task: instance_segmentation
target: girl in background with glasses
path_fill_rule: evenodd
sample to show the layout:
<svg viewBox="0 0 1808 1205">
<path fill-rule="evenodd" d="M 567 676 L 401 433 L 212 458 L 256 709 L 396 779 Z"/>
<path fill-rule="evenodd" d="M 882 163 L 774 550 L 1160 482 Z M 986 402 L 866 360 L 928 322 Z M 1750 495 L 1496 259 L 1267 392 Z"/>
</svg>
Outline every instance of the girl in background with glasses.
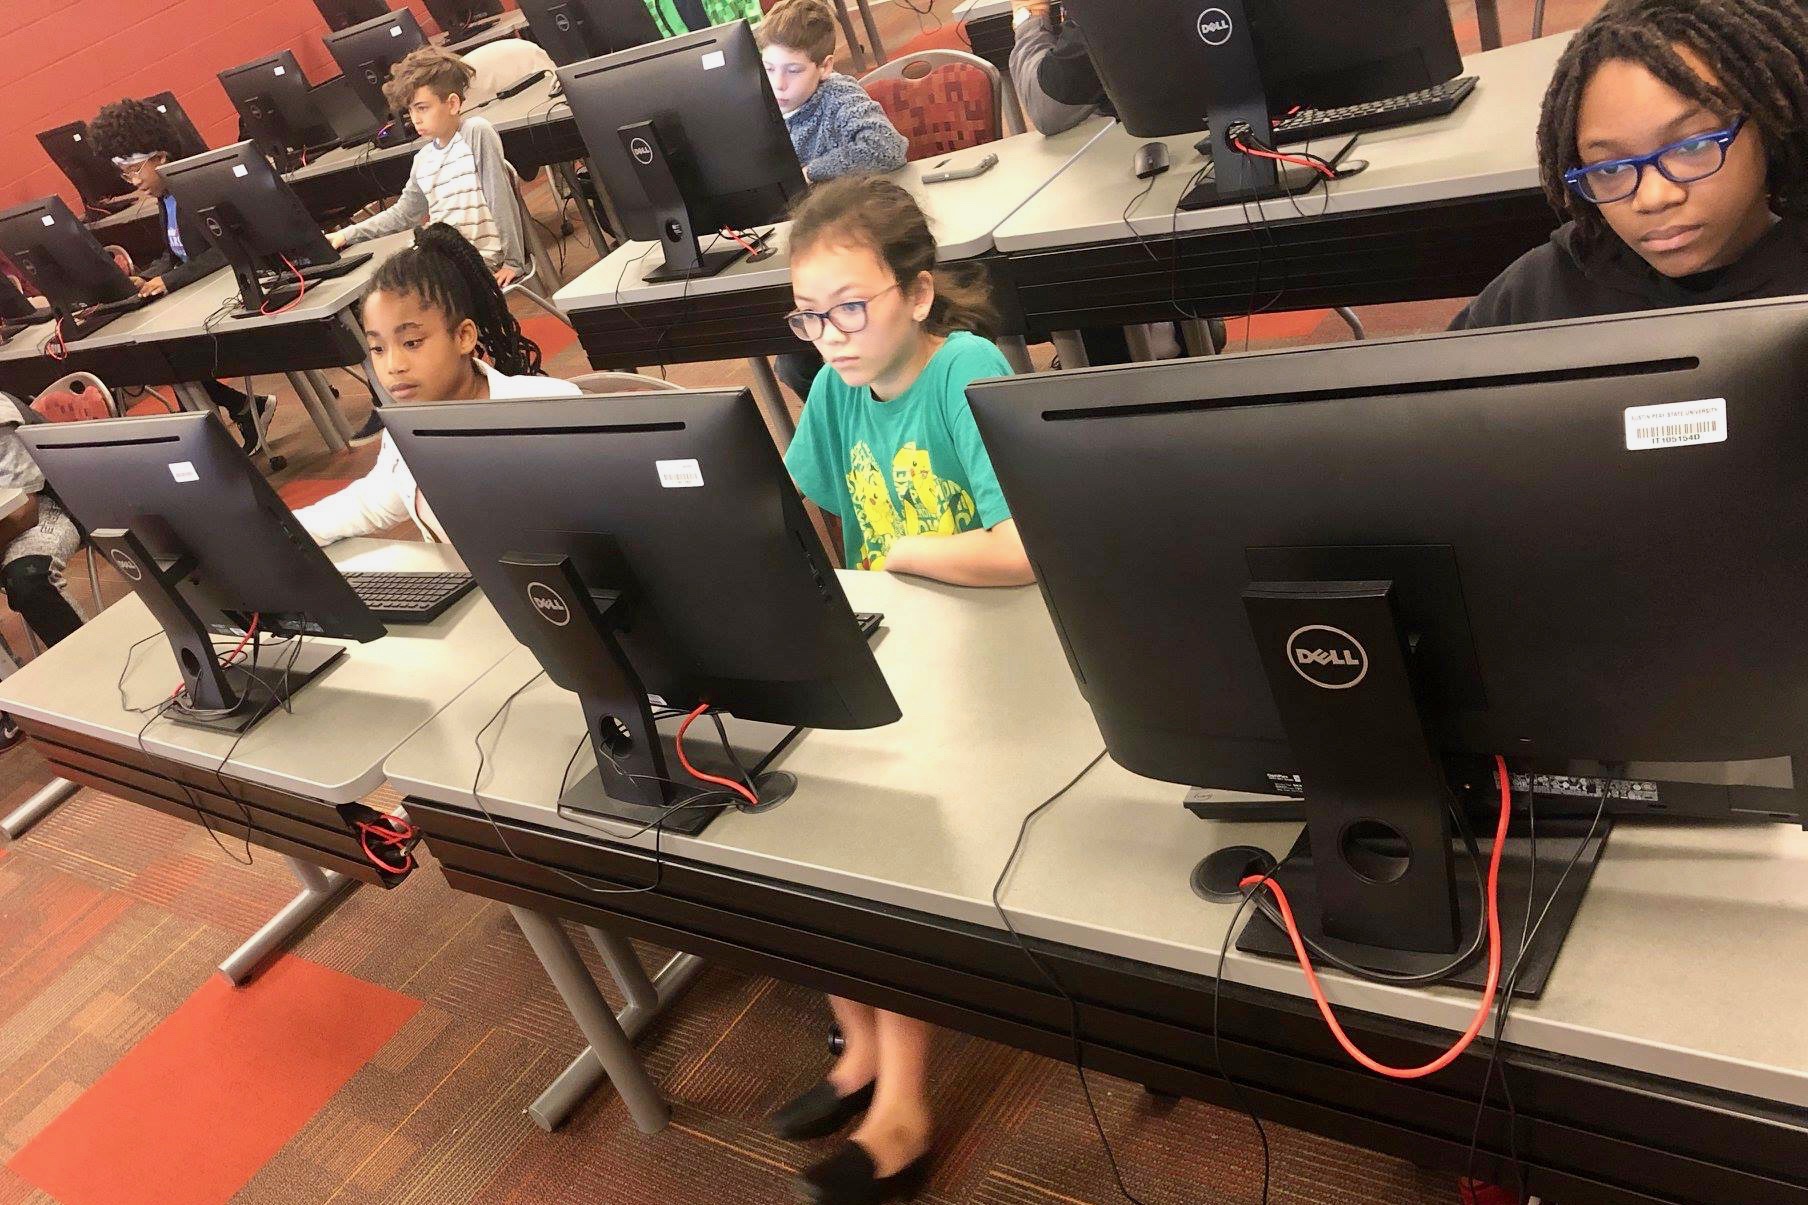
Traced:
<svg viewBox="0 0 1808 1205">
<path fill-rule="evenodd" d="M 968 405 L 964 389 L 973 380 L 1011 374 L 1006 358 L 984 335 L 996 325 L 983 289 L 936 268 L 936 245 L 924 215 L 907 192 L 886 180 L 853 176 L 817 187 L 801 204 L 794 217 L 791 250 L 795 310 L 787 318 L 794 333 L 817 348 L 827 367 L 814 381 L 785 462 L 803 495 L 842 520 L 847 567 L 887 571 L 971 586 L 1021 585 L 1033 580 L 1028 561 Z"/>
<path fill-rule="evenodd" d="M 1548 200 L 1567 221 L 1546 243 L 1517 260 L 1458 316 L 1454 330 L 1808 293 L 1808 12 L 1798 0 L 1610 0 L 1565 49 L 1545 97 L 1538 134 L 1541 177 Z"/>
</svg>

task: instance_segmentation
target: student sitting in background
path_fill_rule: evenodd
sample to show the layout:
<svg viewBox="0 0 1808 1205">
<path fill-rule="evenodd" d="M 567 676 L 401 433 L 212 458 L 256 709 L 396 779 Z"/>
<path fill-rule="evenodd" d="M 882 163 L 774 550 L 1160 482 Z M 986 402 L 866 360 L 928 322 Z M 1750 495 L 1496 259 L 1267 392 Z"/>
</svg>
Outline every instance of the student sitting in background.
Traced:
<svg viewBox="0 0 1808 1205">
<path fill-rule="evenodd" d="M 498 133 L 485 118 L 463 115 L 463 106 L 475 73 L 461 58 L 437 46 L 414 50 L 394 67 L 383 94 L 393 110 L 406 112 L 416 131 L 427 141 L 415 155 L 407 185 L 394 207 L 328 236 L 336 249 L 402 231 L 426 222 L 442 222 L 455 228 L 478 252 L 499 285 L 506 285 L 525 273 L 527 264 L 525 237 L 513 180 Z"/>
<path fill-rule="evenodd" d="M 1610 0 L 1567 46 L 1547 91 L 1537 136 L 1545 195 L 1567 223 L 1492 282 L 1452 323 L 1454 330 L 1808 293 L 1808 23 L 1797 0 Z"/>
<path fill-rule="evenodd" d="M 456 230 L 438 222 L 416 231 L 414 246 L 390 257 L 376 273 L 362 300 L 362 322 L 379 382 L 397 402 L 566 396 L 580 393 L 576 385 L 542 375 L 540 349 L 524 334 L 483 259 Z M 380 533 L 410 518 L 429 541 L 445 541 L 392 438 L 384 431 L 377 463 L 369 474 L 340 491 L 296 513 L 307 532 L 320 544 Z"/>
<path fill-rule="evenodd" d="M 969 382 L 1011 372 L 1001 352 L 980 334 L 992 321 L 981 289 L 956 285 L 936 269 L 936 242 L 911 195 L 889 181 L 853 177 L 817 188 L 797 210 L 791 235 L 792 279 L 797 308 L 788 318 L 794 332 L 815 344 L 829 366 L 816 379 L 785 461 L 803 495 L 842 519 L 848 567 L 922 576 L 960 585 L 1015 585 L 1033 581 L 1030 565 L 965 396 Z M 773 1114 L 773 1132 L 792 1140 L 828 1137 L 864 1115 L 848 1142 L 802 1174 L 803 1188 L 818 1205 L 873 1205 L 912 1194 L 926 1179 L 933 1130 L 926 1082 L 931 1026 L 843 998 L 830 1000 L 847 1045 L 824 1080 Z"/>
<path fill-rule="evenodd" d="M 645 5 L 657 28 L 661 38 L 692 32 L 743 19 L 756 23 L 761 20 L 762 9 L 759 0 L 644 0 Z"/>
<path fill-rule="evenodd" d="M 9 607 L 22 618 L 45 647 L 52 646 L 75 631 L 82 619 L 63 592 L 65 565 L 80 547 L 80 534 L 73 521 L 47 489 L 45 479 L 16 432 L 27 421 L 40 421 L 9 395 L 0 392 L 0 488 L 18 490 L 26 494 L 24 506 L 0 520 L 0 574 Z"/>
<path fill-rule="evenodd" d="M 161 177 L 160 169 L 169 162 L 182 157 L 174 130 L 167 117 L 150 104 L 129 98 L 104 106 L 89 125 L 89 136 L 96 151 L 112 159 L 126 180 L 159 204 L 167 255 L 132 274 L 142 296 L 171 294 L 227 266 L 226 256 L 211 244 L 200 221 L 180 208 Z M 202 383 L 211 400 L 233 418 L 249 455 L 263 450 L 246 394 L 210 379 Z M 259 395 L 258 406 L 260 416 L 275 404 L 272 395 Z"/>
</svg>

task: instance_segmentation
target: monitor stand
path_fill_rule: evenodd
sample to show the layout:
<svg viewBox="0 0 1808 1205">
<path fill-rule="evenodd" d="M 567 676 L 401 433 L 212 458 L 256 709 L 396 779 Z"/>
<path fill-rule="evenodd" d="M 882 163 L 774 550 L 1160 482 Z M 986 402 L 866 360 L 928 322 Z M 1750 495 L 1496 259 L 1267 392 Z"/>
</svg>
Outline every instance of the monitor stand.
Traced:
<svg viewBox="0 0 1808 1205">
<path fill-rule="evenodd" d="M 653 283 L 708 277 L 719 274 L 746 254 L 740 246 L 705 253 L 701 247 L 698 225 L 685 198 L 679 175 L 691 176 L 671 153 L 669 140 L 663 138 L 655 121 L 645 121 L 619 127 L 617 133 L 630 159 L 637 168 L 642 187 L 656 213 L 665 257 L 663 265 L 643 274 L 644 282 Z"/>
<path fill-rule="evenodd" d="M 372 257 L 369 253 L 341 256 L 329 263 L 309 266 L 289 275 L 290 279 L 277 278 L 277 283 L 266 286 L 255 257 L 243 239 L 244 224 L 238 212 L 229 203 L 202 208 L 198 214 L 212 242 L 228 260 L 239 286 L 240 306 L 230 314 L 235 319 L 256 317 L 294 301 L 299 295 L 302 282 L 312 283 L 352 272 Z"/>
<path fill-rule="evenodd" d="M 1398 619 L 1392 581 L 1334 582 L 1254 582 L 1242 594 L 1264 668 L 1303 780 L 1306 830 L 1275 878 L 1286 892 L 1302 932 L 1346 961 L 1379 971 L 1418 975 L 1447 965 L 1476 930 L 1477 893 L 1467 868 L 1459 880 L 1451 810 L 1460 804 L 1431 741 L 1410 670 L 1410 637 Z M 1540 992 L 1602 849 L 1608 823 L 1588 837 L 1588 822 L 1569 819 L 1540 824 L 1535 872 L 1528 839 L 1511 829 L 1502 856 L 1500 903 L 1504 968 L 1514 965 L 1525 914 L 1528 879 L 1533 879 L 1540 911 L 1573 856 L 1577 859 L 1540 929 L 1534 953 L 1520 968 L 1519 995 Z M 1478 768 L 1466 794 L 1487 804 L 1473 808 L 1484 870 L 1499 807 L 1492 764 Z M 1238 939 L 1238 949 L 1293 960 L 1291 942 L 1270 921 L 1257 914 Z M 1447 981 L 1480 988 L 1486 975 L 1485 956 Z"/>
<path fill-rule="evenodd" d="M 619 639 L 627 624 L 630 597 L 626 591 L 594 590 L 582 579 L 570 557 L 509 554 L 500 560 L 524 605 L 541 620 L 532 639 L 525 640 L 554 683 L 578 693 L 604 796 L 603 805 L 587 810 L 590 814 L 636 826 L 651 826 L 688 835 L 698 833 L 730 803 L 713 785 L 680 783 L 670 771 L 650 699 Z M 776 805 L 795 791 L 796 778 L 784 772 L 768 772 L 753 782 L 759 812 Z"/>
<path fill-rule="evenodd" d="M 222 732 L 241 734 L 287 701 L 345 654 L 343 648 L 328 644 L 303 644 L 299 648 L 281 647 L 267 663 L 254 669 L 246 663 L 223 665 L 209 630 L 176 587 L 198 567 L 195 557 L 185 553 L 170 559 L 156 557 L 129 529 L 111 528 L 92 531 L 91 540 L 130 583 L 141 601 L 158 621 L 171 644 L 192 713 L 171 709 L 167 717 L 181 724 Z"/>
</svg>

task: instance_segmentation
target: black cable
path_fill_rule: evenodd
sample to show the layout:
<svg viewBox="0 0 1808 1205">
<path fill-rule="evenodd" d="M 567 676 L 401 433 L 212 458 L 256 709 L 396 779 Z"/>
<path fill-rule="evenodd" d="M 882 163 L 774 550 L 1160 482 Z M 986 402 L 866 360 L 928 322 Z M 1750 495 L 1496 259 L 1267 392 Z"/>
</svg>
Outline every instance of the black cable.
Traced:
<svg viewBox="0 0 1808 1205">
<path fill-rule="evenodd" d="M 731 745 L 723 722 L 719 714 L 712 709 L 706 713 L 712 721 L 717 731 L 724 754 L 733 766 L 740 780 L 757 799 L 758 793 L 753 777 L 749 775 Z"/>
<path fill-rule="evenodd" d="M 1221 1044 L 1220 1009 L 1223 982 L 1229 947 L 1244 912 L 1253 900 L 1264 894 L 1267 885 L 1293 857 L 1291 849 L 1287 856 L 1280 859 L 1244 897 L 1231 917 L 1221 944 L 1212 989 L 1212 1017 L 1210 1034 L 1214 1060 L 1220 1075 L 1231 1089 L 1239 1105 L 1252 1122 L 1261 1145 L 1263 1172 L 1261 1198 L 1262 1205 L 1268 1205 L 1272 1174 L 1272 1153 L 1264 1125 L 1249 1099 L 1244 1088 L 1230 1073 L 1223 1056 Z"/>
<path fill-rule="evenodd" d="M 1101 750 L 1069 781 L 1025 816 L 1009 855 L 993 886 L 991 896 L 994 909 L 1019 949 L 1025 957 L 1067 1004 L 1069 1012 L 1069 1034 L 1073 1049 L 1073 1061 L 1087 1107 L 1119 1192 L 1131 1205 L 1144 1205 L 1129 1189 L 1105 1129 L 1087 1078 L 1077 1001 L 1055 974 L 1033 951 L 1013 923 L 1001 900 L 1002 889 L 1017 860 L 1031 824 L 1045 811 L 1085 778 L 1107 756 L 1107 750 Z"/>
</svg>

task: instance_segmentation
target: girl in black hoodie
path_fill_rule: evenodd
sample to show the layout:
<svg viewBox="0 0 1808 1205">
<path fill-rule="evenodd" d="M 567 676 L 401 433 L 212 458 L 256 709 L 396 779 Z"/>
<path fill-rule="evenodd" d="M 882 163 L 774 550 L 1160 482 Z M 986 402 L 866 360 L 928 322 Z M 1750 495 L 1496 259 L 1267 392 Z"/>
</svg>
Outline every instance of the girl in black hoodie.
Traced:
<svg viewBox="0 0 1808 1205">
<path fill-rule="evenodd" d="M 1537 140 L 1543 187 L 1554 209 L 1569 220 L 1543 245 L 1521 257 L 1456 317 L 1452 329 L 1489 327 L 1808 292 L 1808 11 L 1799 0 L 1610 0 L 1565 49 L 1544 100 Z"/>
</svg>

